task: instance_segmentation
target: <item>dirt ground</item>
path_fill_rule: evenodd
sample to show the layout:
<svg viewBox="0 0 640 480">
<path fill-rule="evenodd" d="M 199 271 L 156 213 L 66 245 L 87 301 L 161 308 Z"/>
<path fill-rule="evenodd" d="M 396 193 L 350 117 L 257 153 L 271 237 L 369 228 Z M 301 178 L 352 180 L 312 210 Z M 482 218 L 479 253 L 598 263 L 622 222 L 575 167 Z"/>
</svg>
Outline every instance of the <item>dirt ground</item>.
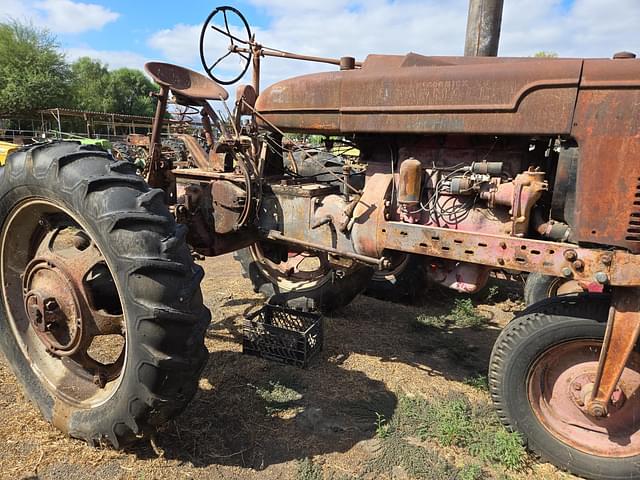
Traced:
<svg viewBox="0 0 640 480">
<path fill-rule="evenodd" d="M 305 371 L 241 354 L 241 331 L 243 314 L 263 302 L 240 273 L 239 266 L 229 255 L 203 262 L 207 275 L 203 283 L 204 296 L 213 316 L 206 342 L 210 355 L 197 395 L 185 412 L 156 435 L 154 449 L 148 440 L 125 452 L 94 449 L 66 437 L 45 422 L 23 394 L 4 359 L 0 356 L 0 479 L 174 479 L 193 478 L 216 479 L 276 479 L 315 478 L 319 468 L 326 478 L 409 478 L 407 473 L 393 468 L 391 472 L 367 471 L 366 466 L 377 454 L 376 418 L 391 419 L 401 396 L 444 394 L 450 390 L 488 402 L 487 392 L 470 385 L 467 379 L 485 373 L 491 348 L 499 330 L 521 306 L 515 293 L 501 294 L 477 308 L 491 319 L 485 328 L 444 331 L 421 330 L 414 327 L 417 314 L 440 312 L 453 300 L 439 292 L 428 292 L 418 306 L 403 306 L 360 296 L 350 305 L 325 320 L 325 344 L 322 352 Z M 488 466 L 480 478 L 571 478 L 548 465 L 533 462 L 521 472 L 509 472 Z M 456 466 L 466 461 L 467 453 L 455 447 L 437 449 L 438 453 Z M 301 468 L 305 461 L 315 466 L 311 474 Z M 285 399 L 278 398 L 276 390 L 285 386 Z"/>
</svg>

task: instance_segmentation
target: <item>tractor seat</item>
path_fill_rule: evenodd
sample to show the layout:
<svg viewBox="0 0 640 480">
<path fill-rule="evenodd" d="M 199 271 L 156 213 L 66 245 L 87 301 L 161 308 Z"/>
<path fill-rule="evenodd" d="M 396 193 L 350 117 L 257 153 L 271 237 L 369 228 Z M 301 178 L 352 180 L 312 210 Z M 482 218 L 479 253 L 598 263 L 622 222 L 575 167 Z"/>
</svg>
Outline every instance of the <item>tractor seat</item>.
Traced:
<svg viewBox="0 0 640 480">
<path fill-rule="evenodd" d="M 212 80 L 197 72 L 181 66 L 160 62 L 147 62 L 144 67 L 147 72 L 156 83 L 168 87 L 177 96 L 198 100 L 226 100 L 228 97 L 228 92 L 221 86 Z"/>
</svg>

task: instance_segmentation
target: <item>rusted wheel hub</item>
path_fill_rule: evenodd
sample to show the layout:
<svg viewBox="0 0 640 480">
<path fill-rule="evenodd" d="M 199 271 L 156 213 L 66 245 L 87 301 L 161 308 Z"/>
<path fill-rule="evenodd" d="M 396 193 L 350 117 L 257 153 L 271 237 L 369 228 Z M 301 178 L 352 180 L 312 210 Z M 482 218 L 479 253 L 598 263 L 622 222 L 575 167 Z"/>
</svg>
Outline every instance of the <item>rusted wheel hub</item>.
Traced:
<svg viewBox="0 0 640 480">
<path fill-rule="evenodd" d="M 3 231 L 2 273 L 5 303 L 17 341 L 46 384 L 59 395 L 64 396 L 70 402 L 79 404 L 107 397 L 115 386 L 125 364 L 126 346 L 125 318 L 113 275 L 97 243 L 87 230 L 65 208 L 44 200 L 38 199 L 25 203 L 12 212 Z"/>
<path fill-rule="evenodd" d="M 584 452 L 594 455 L 624 457 L 640 454 L 640 419 L 637 414 L 640 409 L 640 353 L 633 352 L 608 405 L 599 412 L 591 400 L 598 363 L 601 342 L 589 340 L 575 340 L 553 347 L 540 357 L 529 373 L 528 390 L 530 402 L 535 414 L 547 430 L 564 442 Z"/>
<path fill-rule="evenodd" d="M 79 348 L 82 337 L 83 329 L 80 305 L 78 299 L 78 292 L 72 277 L 49 260 L 36 258 L 28 266 L 24 278 L 24 302 L 27 315 L 36 333 L 49 352 L 58 356 L 68 356 L 74 354 Z"/>
</svg>

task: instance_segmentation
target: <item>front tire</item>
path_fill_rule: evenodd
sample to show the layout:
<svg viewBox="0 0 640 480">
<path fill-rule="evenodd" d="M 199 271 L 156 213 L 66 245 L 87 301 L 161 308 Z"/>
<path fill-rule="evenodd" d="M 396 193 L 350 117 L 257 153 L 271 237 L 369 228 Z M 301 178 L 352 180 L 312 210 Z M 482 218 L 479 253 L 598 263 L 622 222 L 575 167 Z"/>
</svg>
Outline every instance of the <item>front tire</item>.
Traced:
<svg viewBox="0 0 640 480">
<path fill-rule="evenodd" d="M 600 350 L 606 326 L 609 296 L 595 294 L 581 294 L 546 300 L 531 307 L 507 326 L 499 337 L 492 352 L 489 374 L 490 391 L 499 417 L 509 429 L 519 432 L 530 449 L 558 467 L 589 479 L 640 479 L 640 421 L 636 414 L 640 405 L 636 390 L 640 384 L 640 353 L 635 350 L 622 375 L 617 403 L 611 407 L 609 416 L 604 419 L 595 419 L 584 412 L 584 404 L 595 375 Z"/>
<path fill-rule="evenodd" d="M 20 383 L 46 419 L 65 433 L 94 445 L 121 447 L 180 413 L 196 391 L 198 378 L 208 356 L 203 337 L 211 316 L 203 304 L 199 284 L 204 272 L 192 262 L 182 227 L 176 224 L 163 202 L 163 191 L 152 189 L 135 173 L 135 167 L 127 161 L 118 162 L 105 152 L 73 142 L 57 142 L 24 149 L 10 156 L 0 174 L 0 217 L 2 222 L 0 259 L 3 293 L 0 309 L 0 345 Z"/>
<path fill-rule="evenodd" d="M 524 286 L 524 299 L 526 305 L 532 305 L 543 300 L 560 295 L 571 294 L 585 292 L 586 288 L 582 287 L 579 283 L 573 280 L 567 280 L 563 278 L 551 276 L 533 272 L 528 274 Z"/>
</svg>

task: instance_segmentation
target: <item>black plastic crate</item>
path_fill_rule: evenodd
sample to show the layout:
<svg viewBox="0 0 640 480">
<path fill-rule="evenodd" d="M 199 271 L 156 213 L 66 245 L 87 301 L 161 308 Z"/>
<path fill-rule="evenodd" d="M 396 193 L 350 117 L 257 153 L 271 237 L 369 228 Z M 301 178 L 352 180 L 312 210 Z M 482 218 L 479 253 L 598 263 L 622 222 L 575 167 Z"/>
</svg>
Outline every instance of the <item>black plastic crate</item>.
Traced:
<svg viewBox="0 0 640 480">
<path fill-rule="evenodd" d="M 265 304 L 262 308 L 246 316 L 244 321 L 243 336 L 243 353 L 258 356 L 267 359 L 303 367 L 307 366 L 309 362 L 322 348 L 323 340 L 322 318 L 318 313 L 304 312 L 275 305 Z"/>
</svg>

